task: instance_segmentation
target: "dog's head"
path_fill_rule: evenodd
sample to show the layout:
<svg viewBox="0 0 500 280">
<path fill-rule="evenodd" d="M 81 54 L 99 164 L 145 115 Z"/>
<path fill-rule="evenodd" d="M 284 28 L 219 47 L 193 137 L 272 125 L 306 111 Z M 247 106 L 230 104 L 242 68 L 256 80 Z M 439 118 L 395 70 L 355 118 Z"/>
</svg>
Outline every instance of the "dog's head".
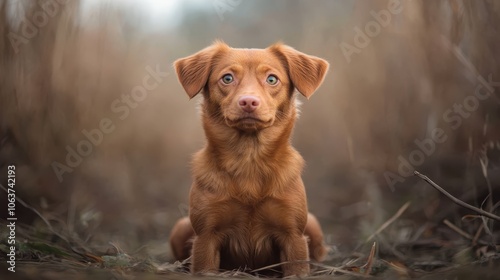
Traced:
<svg viewBox="0 0 500 280">
<path fill-rule="evenodd" d="M 174 66 L 180 82 L 191 99 L 202 90 L 205 98 L 204 110 L 213 118 L 218 118 L 229 127 L 244 131 L 257 131 L 273 125 L 275 121 L 287 115 L 294 105 L 294 97 L 293 93 L 295 88 L 308 99 L 321 84 L 330 65 L 325 60 L 302 53 L 288 46 L 281 44 L 276 44 L 264 49 L 239 49 L 231 48 L 220 41 L 215 43 L 193 55 L 175 61 Z"/>
</svg>

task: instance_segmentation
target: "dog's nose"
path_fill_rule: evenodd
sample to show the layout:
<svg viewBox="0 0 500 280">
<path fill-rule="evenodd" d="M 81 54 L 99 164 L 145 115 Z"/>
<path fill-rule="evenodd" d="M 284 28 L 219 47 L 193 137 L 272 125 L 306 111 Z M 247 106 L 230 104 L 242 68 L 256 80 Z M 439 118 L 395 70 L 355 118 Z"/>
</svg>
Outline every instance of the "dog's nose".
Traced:
<svg viewBox="0 0 500 280">
<path fill-rule="evenodd" d="M 254 111 L 259 107 L 260 103 L 260 102 L 259 98 L 252 96 L 242 96 L 238 101 L 240 107 L 246 112 L 250 113 Z"/>
</svg>

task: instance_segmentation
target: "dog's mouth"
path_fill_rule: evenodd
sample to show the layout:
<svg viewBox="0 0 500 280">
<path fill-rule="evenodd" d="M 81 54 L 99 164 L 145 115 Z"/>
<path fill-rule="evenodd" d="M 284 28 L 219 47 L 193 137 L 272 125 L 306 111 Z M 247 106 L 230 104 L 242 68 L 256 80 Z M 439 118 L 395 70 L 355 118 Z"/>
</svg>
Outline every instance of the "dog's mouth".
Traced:
<svg viewBox="0 0 500 280">
<path fill-rule="evenodd" d="M 271 126 L 274 120 L 273 119 L 265 120 L 262 119 L 254 116 L 244 116 L 233 119 L 227 118 L 226 119 L 226 123 L 231 127 L 244 130 L 258 130 Z"/>
<path fill-rule="evenodd" d="M 241 117 L 236 120 L 236 122 L 245 123 L 264 123 L 266 122 L 260 119 L 261 118 L 251 117 Z"/>
</svg>

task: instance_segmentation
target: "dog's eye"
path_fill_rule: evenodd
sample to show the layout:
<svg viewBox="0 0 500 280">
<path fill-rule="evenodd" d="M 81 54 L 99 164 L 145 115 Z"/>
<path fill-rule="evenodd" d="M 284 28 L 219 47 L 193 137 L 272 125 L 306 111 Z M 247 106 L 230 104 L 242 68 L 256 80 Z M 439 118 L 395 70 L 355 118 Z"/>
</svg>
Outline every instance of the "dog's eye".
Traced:
<svg viewBox="0 0 500 280">
<path fill-rule="evenodd" d="M 230 74 L 226 74 L 221 78 L 223 79 L 221 79 L 224 84 L 231 84 L 229 83 L 233 82 L 234 79 L 232 75 Z"/>
<path fill-rule="evenodd" d="M 266 80 L 267 83 L 271 85 L 273 85 L 277 84 L 278 80 L 278 78 L 274 75 L 269 75 Z"/>
</svg>

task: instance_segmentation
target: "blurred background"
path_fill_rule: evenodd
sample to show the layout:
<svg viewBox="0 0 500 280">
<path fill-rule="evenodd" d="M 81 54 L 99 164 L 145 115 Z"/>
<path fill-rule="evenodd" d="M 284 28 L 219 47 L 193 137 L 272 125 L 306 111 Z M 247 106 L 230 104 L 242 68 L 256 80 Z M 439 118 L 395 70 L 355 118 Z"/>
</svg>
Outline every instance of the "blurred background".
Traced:
<svg viewBox="0 0 500 280">
<path fill-rule="evenodd" d="M 435 190 L 411 174 L 416 168 L 460 199 L 493 211 L 500 194 L 500 30 L 500 2 L 488 0 L 475 1 L 457 0 L 424 1 L 292 0 L 186 0 L 107 1 L 89 0 L 1 0 L 0 5 L 0 175 L 2 185 L 6 187 L 7 165 L 16 165 L 16 196 L 38 211 L 62 235 L 90 246 L 117 244 L 124 250 L 133 251 L 145 246 L 168 259 L 168 234 L 177 219 L 187 214 L 187 199 L 191 181 L 189 165 L 191 155 L 202 147 L 205 141 L 197 110 L 201 95 L 190 101 L 177 80 L 172 63 L 205 47 L 218 38 L 238 48 L 264 48 L 279 40 L 303 52 L 324 58 L 330 62 L 331 68 L 322 86 L 309 101 L 302 98 L 302 114 L 296 126 L 292 142 L 308 163 L 303 175 L 307 191 L 310 211 L 317 215 L 324 228 L 327 242 L 340 252 L 353 250 L 408 201 L 411 205 L 393 227 L 408 230 L 387 231 L 387 238 L 404 241 L 419 235 L 432 236 L 445 217 L 473 235 L 478 227 L 466 226 L 460 217 L 469 212 L 451 203 Z M 45 225 L 34 212 L 18 203 L 16 211 L 18 222 L 32 226 Z M 484 233 L 484 238 L 495 241 L 498 235 Z M 5 191 L 0 191 L 0 201 L 7 201 Z M 1 210 L 3 220 L 7 211 Z"/>
</svg>

